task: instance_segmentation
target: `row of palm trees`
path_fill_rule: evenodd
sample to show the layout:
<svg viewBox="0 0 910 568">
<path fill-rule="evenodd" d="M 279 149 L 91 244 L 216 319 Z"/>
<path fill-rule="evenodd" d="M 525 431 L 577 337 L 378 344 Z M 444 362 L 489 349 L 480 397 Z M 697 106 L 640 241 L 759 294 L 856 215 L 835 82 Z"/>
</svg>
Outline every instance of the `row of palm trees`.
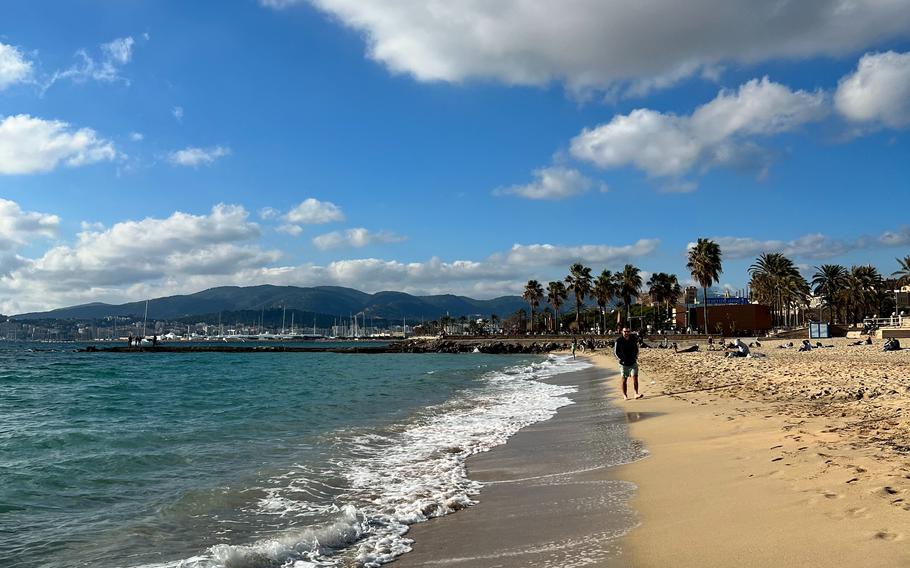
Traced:
<svg viewBox="0 0 910 568">
<path fill-rule="evenodd" d="M 749 268 L 751 300 L 770 306 L 774 326 L 789 326 L 796 323 L 798 314 L 806 314 L 812 294 L 819 298 L 835 323 L 857 323 L 865 313 L 883 313 L 891 298 L 888 284 L 876 268 L 870 265 L 853 266 L 849 270 L 842 265 L 826 264 L 816 267 L 811 281 L 807 281 L 800 273 L 793 261 L 780 252 L 762 253 Z M 626 322 L 631 322 L 631 308 L 643 285 L 640 269 L 628 263 L 617 273 L 605 269 L 595 279 L 590 268 L 575 262 L 564 280 L 549 282 L 546 289 L 536 280 L 529 280 L 522 296 L 529 305 L 531 313 L 531 332 L 534 333 L 535 314 L 545 297 L 555 314 L 551 327 L 553 332 L 558 332 L 559 313 L 571 293 L 575 298 L 575 327 L 580 331 L 582 308 L 586 298 L 593 297 L 599 308 L 601 329 L 607 330 L 606 307 L 617 299 L 625 310 Z M 702 287 L 703 298 L 708 299 L 708 289 L 717 282 L 722 271 L 722 253 L 718 244 L 710 239 L 700 238 L 689 248 L 687 267 L 693 279 Z M 647 282 L 648 293 L 656 310 L 664 305 L 669 318 L 670 306 L 676 304 L 681 293 L 679 281 L 674 274 L 654 273 Z M 900 269 L 892 274 L 898 285 L 910 284 L 910 254 L 902 259 L 897 259 Z M 704 301 L 704 332 L 709 334 L 708 302 Z"/>
<path fill-rule="evenodd" d="M 623 309 L 627 322 L 632 320 L 631 309 L 639 295 L 643 285 L 640 269 L 632 265 L 626 265 L 622 271 L 614 273 L 608 270 L 603 270 L 597 278 L 590 275 L 591 269 L 580 264 L 571 266 L 570 273 L 565 280 L 549 282 L 545 291 L 539 281 L 529 280 L 523 292 L 523 298 L 529 305 L 531 313 L 530 324 L 534 332 L 537 310 L 545 299 L 555 314 L 549 325 L 552 331 L 556 331 L 562 309 L 571 294 L 575 304 L 575 328 L 580 329 L 584 303 L 586 298 L 593 299 L 598 307 L 598 327 L 606 330 L 609 326 L 607 320 L 608 308 L 615 300 Z M 675 304 L 682 292 L 676 276 L 664 273 L 656 273 L 645 283 L 654 306 L 664 306 L 668 315 L 671 306 Z"/>
<path fill-rule="evenodd" d="M 554 333 L 558 331 L 560 309 L 568 299 L 569 293 L 574 296 L 576 312 L 575 327 L 580 330 L 582 309 L 586 298 L 592 297 L 599 307 L 602 329 L 606 329 L 606 306 L 615 299 L 622 298 L 623 304 L 629 307 L 641 288 L 642 282 L 639 268 L 627 263 L 622 272 L 613 273 L 604 269 L 598 277 L 593 277 L 591 268 L 575 262 L 569 269 L 569 273 L 563 281 L 552 281 L 547 284 L 546 299 L 555 314 L 551 326 Z M 529 304 L 531 315 L 531 332 L 534 332 L 535 313 L 544 297 L 544 289 L 537 280 L 529 280 L 522 295 L 524 300 Z"/>
</svg>

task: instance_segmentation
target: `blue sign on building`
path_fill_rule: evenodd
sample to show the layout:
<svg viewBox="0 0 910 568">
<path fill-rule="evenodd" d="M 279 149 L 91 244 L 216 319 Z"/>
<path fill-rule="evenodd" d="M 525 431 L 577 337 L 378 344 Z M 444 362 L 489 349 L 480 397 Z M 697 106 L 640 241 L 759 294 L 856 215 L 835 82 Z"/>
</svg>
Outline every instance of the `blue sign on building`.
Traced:
<svg viewBox="0 0 910 568">
<path fill-rule="evenodd" d="M 750 303 L 748 298 L 742 297 L 707 297 L 707 305 L 746 305 Z"/>
</svg>

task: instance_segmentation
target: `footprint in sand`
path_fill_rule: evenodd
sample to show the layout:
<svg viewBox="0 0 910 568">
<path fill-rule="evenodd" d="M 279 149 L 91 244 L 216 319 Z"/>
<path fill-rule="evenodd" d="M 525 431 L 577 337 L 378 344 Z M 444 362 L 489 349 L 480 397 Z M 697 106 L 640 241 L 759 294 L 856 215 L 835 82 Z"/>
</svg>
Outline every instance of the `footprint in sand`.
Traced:
<svg viewBox="0 0 910 568">
<path fill-rule="evenodd" d="M 890 532 L 886 530 L 882 530 L 874 533 L 874 538 L 876 539 L 888 541 L 893 541 L 898 539 L 900 535 Z"/>
<path fill-rule="evenodd" d="M 827 491 L 821 493 L 825 498 L 830 499 L 839 499 L 843 498 L 843 495 Z"/>
<path fill-rule="evenodd" d="M 869 518 L 872 516 L 866 513 L 867 509 L 865 508 L 851 508 L 839 513 L 829 513 L 827 516 L 833 519 L 841 521 L 849 519 L 864 519 Z"/>
</svg>

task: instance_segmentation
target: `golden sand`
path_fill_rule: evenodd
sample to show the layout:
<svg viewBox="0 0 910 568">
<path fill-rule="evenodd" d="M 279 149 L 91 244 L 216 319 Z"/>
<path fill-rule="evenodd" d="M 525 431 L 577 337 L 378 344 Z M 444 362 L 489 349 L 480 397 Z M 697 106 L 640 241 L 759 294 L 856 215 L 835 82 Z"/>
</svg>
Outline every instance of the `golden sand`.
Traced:
<svg viewBox="0 0 910 568">
<path fill-rule="evenodd" d="M 675 355 L 671 350 L 643 349 L 640 358 L 642 399 L 622 402 L 632 418 L 631 435 L 644 441 L 652 456 L 621 468 L 617 477 L 634 481 L 640 487 L 633 503 L 643 523 L 622 543 L 626 565 L 646 567 L 805 566 L 896 567 L 910 564 L 910 350 L 882 353 L 880 345 L 849 347 L 850 339 L 823 340 L 834 347 L 803 353 L 778 347 L 782 341 L 762 342 L 761 358 L 727 358 L 718 350 Z M 592 359 L 609 374 L 614 397 L 621 400 L 613 356 L 599 352 Z"/>
</svg>

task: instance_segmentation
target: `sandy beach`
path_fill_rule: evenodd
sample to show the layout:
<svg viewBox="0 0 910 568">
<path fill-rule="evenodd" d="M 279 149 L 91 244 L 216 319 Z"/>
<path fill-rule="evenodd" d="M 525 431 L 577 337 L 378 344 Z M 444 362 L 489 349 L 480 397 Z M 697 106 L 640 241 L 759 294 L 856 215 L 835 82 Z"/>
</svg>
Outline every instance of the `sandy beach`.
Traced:
<svg viewBox="0 0 910 568">
<path fill-rule="evenodd" d="M 910 396 L 910 351 L 883 353 L 880 345 L 852 347 L 845 338 L 823 341 L 832 347 L 803 353 L 778 347 L 785 342 L 771 340 L 752 350 L 767 355 L 762 358 L 725 358 L 720 350 L 676 355 L 671 350 L 643 349 L 641 356 L 643 400 L 618 403 L 650 417 L 630 425 L 632 436 L 642 440 L 651 453 L 648 458 L 620 468 L 616 477 L 632 481 L 639 487 L 632 503 L 642 523 L 621 543 L 629 566 L 910 566 L 910 548 L 906 545 L 910 526 L 910 416 L 906 405 Z M 599 353 L 594 358 L 606 373 L 615 366 L 611 356 Z M 619 398 L 618 379 L 613 381 L 614 398 Z"/>
<path fill-rule="evenodd" d="M 687 567 L 770 566 L 883 567 L 910 566 L 910 477 L 908 400 L 910 396 L 910 350 L 883 354 L 879 345 L 851 347 L 847 339 L 824 340 L 833 347 L 802 353 L 777 347 L 785 342 L 771 340 L 752 350 L 765 356 L 745 359 L 725 358 L 721 350 L 676 354 L 669 350 L 643 349 L 640 358 L 644 399 L 623 401 L 612 353 L 588 354 L 597 371 L 584 377 L 575 405 L 562 408 L 555 418 L 523 430 L 502 447 L 468 461 L 470 476 L 489 483 L 478 497 L 478 506 L 411 528 L 415 550 L 394 563 L 401 566 L 580 566 Z M 597 425 L 602 416 L 624 417 L 634 442 L 643 444 L 650 455 L 625 465 L 597 464 Z M 606 507 L 578 507 L 580 503 L 615 503 Z M 631 511 L 615 505 L 630 499 Z M 558 483 L 539 483 L 542 474 Z"/>
</svg>

